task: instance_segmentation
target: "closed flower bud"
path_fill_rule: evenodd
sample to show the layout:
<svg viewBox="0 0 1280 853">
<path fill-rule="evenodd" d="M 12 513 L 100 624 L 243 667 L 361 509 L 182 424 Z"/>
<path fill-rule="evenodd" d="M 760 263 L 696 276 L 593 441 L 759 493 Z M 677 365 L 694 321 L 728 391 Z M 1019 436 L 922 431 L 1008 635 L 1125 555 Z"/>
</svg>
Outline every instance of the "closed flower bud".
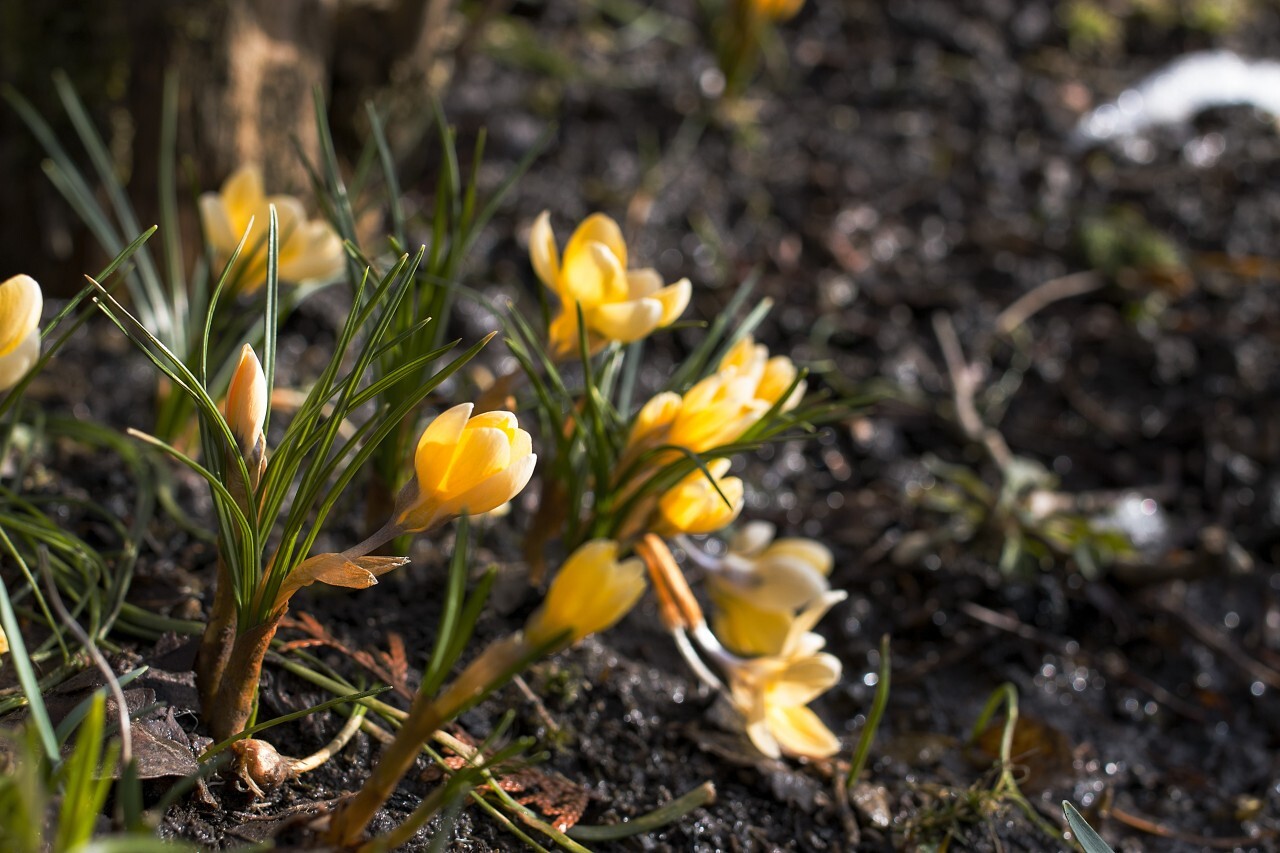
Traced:
<svg viewBox="0 0 1280 853">
<path fill-rule="evenodd" d="M 42 293 L 39 284 L 28 275 L 16 275 L 0 283 L 0 390 L 6 390 L 17 384 L 39 358 L 40 348 L 39 324 L 42 308 Z"/>
<path fill-rule="evenodd" d="M 735 520 L 742 508 L 744 495 L 743 484 L 739 478 L 725 476 L 730 466 L 729 460 L 721 458 L 712 461 L 706 466 L 712 480 L 700 469 L 692 472 L 660 497 L 658 504 L 658 519 L 653 532 L 663 535 L 712 533 L 721 529 Z"/>
<path fill-rule="evenodd" d="M 548 643 L 567 633 L 569 644 L 576 643 L 588 635 L 605 630 L 621 619 L 638 601 L 645 589 L 645 568 L 639 559 L 618 560 L 619 544 L 614 540 L 600 539 L 587 542 L 572 553 L 554 579 L 542 604 L 529 620 L 524 631 L 527 641 L 536 647 Z"/>
<path fill-rule="evenodd" d="M 226 261 L 247 231 L 252 228 L 232 275 L 238 292 L 253 292 L 265 284 L 267 271 L 267 237 L 269 226 L 269 205 L 275 204 L 278 223 L 278 270 L 280 279 L 291 282 L 332 279 L 341 274 L 345 262 L 342 241 L 330 225 L 322 220 L 308 220 L 302 202 L 288 195 L 265 196 L 262 173 L 255 165 L 242 167 L 226 179 L 219 193 L 204 193 L 199 200 L 199 208 L 205 235 L 217 256 Z"/>
<path fill-rule="evenodd" d="M 245 343 L 242 348 L 240 358 L 228 389 L 225 406 L 225 414 L 228 425 L 239 443 L 242 454 L 251 465 L 260 460 L 265 450 L 265 436 L 263 432 L 269 405 L 267 382 L 263 369 L 252 347 Z"/>
<path fill-rule="evenodd" d="M 627 270 L 627 249 L 617 222 L 601 214 L 594 214 L 582 222 L 571 237 L 561 258 L 547 211 L 536 219 L 530 235 L 531 262 L 540 280 L 561 299 L 560 312 L 550 326 L 550 350 L 559 359 L 579 349 L 578 311 L 580 307 L 589 345 L 593 352 L 611 341 L 628 343 L 643 339 L 657 329 L 670 325 L 681 315 L 689 302 L 692 286 L 687 278 L 665 287 L 660 276 L 652 269 Z"/>
<path fill-rule="evenodd" d="M 804 5 L 804 0 L 748 0 L 753 3 L 757 14 L 766 19 L 776 22 L 782 22 L 788 20 L 796 15 Z"/>
<path fill-rule="evenodd" d="M 473 515 L 489 512 L 510 500 L 524 488 L 531 478 L 537 457 L 533 454 L 530 435 L 519 427 L 515 415 L 504 411 L 488 412 L 471 417 L 472 403 L 464 403 L 443 412 L 423 432 L 415 453 L 415 479 L 402 490 L 397 505 L 395 523 L 402 532 L 419 532 L 436 526 L 464 512 Z"/>
</svg>

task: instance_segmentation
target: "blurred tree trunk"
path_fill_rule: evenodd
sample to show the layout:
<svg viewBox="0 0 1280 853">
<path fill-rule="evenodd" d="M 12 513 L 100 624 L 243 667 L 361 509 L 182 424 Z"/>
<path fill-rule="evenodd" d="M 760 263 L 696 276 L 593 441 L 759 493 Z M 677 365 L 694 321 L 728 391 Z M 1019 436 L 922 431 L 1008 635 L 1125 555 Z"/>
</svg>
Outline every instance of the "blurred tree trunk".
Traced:
<svg viewBox="0 0 1280 853">
<path fill-rule="evenodd" d="M 156 221 L 161 108 L 165 71 L 174 67 L 180 75 L 178 193 L 184 216 L 184 245 L 197 246 L 198 226 L 188 199 L 196 189 L 213 189 L 241 163 L 256 162 L 264 169 L 268 191 L 308 195 L 309 183 L 297 149 L 315 162 L 318 152 L 312 94 L 316 87 L 333 99 L 331 118 L 341 154 L 353 156 L 363 120 L 363 101 L 396 81 L 417 92 L 411 99 L 425 102 L 426 64 L 451 0 L 102 0 L 88 9 L 18 0 L 0 0 L 0 81 L 11 85 L 34 103 L 74 158 L 87 161 L 51 89 L 50 74 L 59 66 L 68 72 L 109 146 L 143 225 Z M 94 269 L 102 254 L 36 166 L 43 154 L 8 106 L 0 107 L 0 174 L 11 176 L 0 197 L 0 279 L 22 270 L 38 277 L 53 294 L 77 290 L 81 273 Z"/>
</svg>

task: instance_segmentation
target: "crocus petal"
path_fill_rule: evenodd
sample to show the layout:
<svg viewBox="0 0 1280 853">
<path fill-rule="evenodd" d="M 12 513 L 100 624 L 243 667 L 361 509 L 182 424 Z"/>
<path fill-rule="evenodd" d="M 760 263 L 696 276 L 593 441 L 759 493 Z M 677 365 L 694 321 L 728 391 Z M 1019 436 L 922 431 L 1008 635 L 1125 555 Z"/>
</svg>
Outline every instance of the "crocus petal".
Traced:
<svg viewBox="0 0 1280 853">
<path fill-rule="evenodd" d="M 783 556 L 769 554 L 759 559 L 752 569 L 726 573 L 726 579 L 736 583 L 739 595 L 761 609 L 772 610 L 793 611 L 806 605 L 827 591 L 829 586 L 824 575 L 805 562 Z"/>
<path fill-rule="evenodd" d="M 659 273 L 650 267 L 626 271 L 626 276 L 628 301 L 654 295 L 663 288 L 663 282 Z"/>
<path fill-rule="evenodd" d="M 769 758 L 778 759 L 781 754 L 779 741 L 773 736 L 767 716 L 762 716 L 757 719 L 748 719 L 745 728 L 747 735 L 756 749 Z"/>
<path fill-rule="evenodd" d="M 228 389 L 225 407 L 225 416 L 228 425 L 240 444 L 241 450 L 247 455 L 257 447 L 259 439 L 262 435 L 268 408 L 267 381 L 260 363 L 251 345 L 243 344 L 240 358 Z"/>
<path fill-rule="evenodd" d="M 545 286 L 557 292 L 560 269 L 557 243 L 550 222 L 550 211 L 543 211 L 535 220 L 530 232 L 530 258 L 536 274 Z"/>
<path fill-rule="evenodd" d="M 235 233 L 221 194 L 209 192 L 201 195 L 198 202 L 200 216 L 206 240 L 216 253 L 223 256 L 229 255 L 235 248 L 239 241 L 241 234 Z"/>
<path fill-rule="evenodd" d="M 812 539 L 800 537 L 779 538 L 766 550 L 769 557 L 783 557 L 802 561 L 824 576 L 830 575 L 834 560 L 831 550 L 824 545 Z"/>
<path fill-rule="evenodd" d="M 287 258 L 282 248 L 279 274 L 282 279 L 290 282 L 323 281 L 334 278 L 342 272 L 345 262 L 345 253 L 342 240 L 327 222 L 317 220 L 304 223 L 292 234 L 288 244 L 289 254 Z"/>
<path fill-rule="evenodd" d="M 537 459 L 536 454 L 528 454 L 519 459 L 512 461 L 508 467 L 471 486 L 462 492 L 452 496 L 442 503 L 439 512 L 442 516 L 455 516 L 465 512 L 473 516 L 488 512 L 509 501 L 527 485 L 535 468 Z"/>
<path fill-rule="evenodd" d="M 447 410 L 436 417 L 424 431 L 419 440 L 415 454 L 415 468 L 419 490 L 423 493 L 432 493 L 437 491 L 450 466 L 454 449 L 461 437 L 474 405 L 470 403 L 462 403 Z"/>
<path fill-rule="evenodd" d="M 26 337 L 22 339 L 14 349 L 4 355 L 0 356 L 0 391 L 6 390 L 17 384 L 39 359 L 41 339 L 39 329 L 33 329 Z"/>
<path fill-rule="evenodd" d="M 756 520 L 748 523 L 739 528 L 729 540 L 728 547 L 732 553 L 748 557 L 757 557 L 772 542 L 777 528 L 769 522 Z"/>
<path fill-rule="evenodd" d="M 839 682 L 842 670 L 841 662 L 834 655 L 823 653 L 797 659 L 789 663 L 785 669 L 773 676 L 766 691 L 766 704 L 791 705 L 804 705 L 828 690 Z"/>
<path fill-rule="evenodd" d="M 588 243 L 599 243 L 608 248 L 624 270 L 627 264 L 627 248 L 620 228 L 613 219 L 604 214 L 596 213 L 591 215 L 580 224 L 572 235 L 565 249 L 565 257 L 583 254 Z"/>
<path fill-rule="evenodd" d="M 792 614 L 782 611 L 772 611 L 756 608 L 744 599 L 734 596 L 713 580 L 710 589 L 711 598 L 716 607 L 711 616 L 714 635 L 735 654 L 750 656 L 767 655 L 778 655 L 785 642 L 792 619 Z"/>
<path fill-rule="evenodd" d="M 797 616 L 792 625 L 786 642 L 784 646 L 784 654 L 796 648 L 833 606 L 847 598 L 847 593 L 842 590 L 830 590 L 806 606 Z"/>
<path fill-rule="evenodd" d="M 613 625 L 633 607 L 645 590 L 645 571 L 642 563 L 636 559 L 617 561 L 618 543 L 612 540 L 592 540 L 579 547 L 567 559 L 554 579 L 543 603 L 526 624 L 525 635 L 535 645 L 544 644 L 569 631 L 571 642 L 577 642 L 589 634 L 604 630 Z"/>
<path fill-rule="evenodd" d="M 11 353 L 38 327 L 43 305 L 42 291 L 38 283 L 29 276 L 20 273 L 0 283 L 0 355 Z"/>
<path fill-rule="evenodd" d="M 586 320 L 589 327 L 607 339 L 630 343 L 641 339 L 652 333 L 657 327 L 662 315 L 662 305 L 656 300 L 647 298 L 631 302 L 610 303 L 593 307 L 586 315 Z"/>
<path fill-rule="evenodd" d="M 691 298 L 691 284 L 688 278 L 684 278 L 651 294 L 662 304 L 662 315 L 658 323 L 659 327 L 669 326 L 683 314 Z"/>
<path fill-rule="evenodd" d="M 228 177 L 222 187 L 221 192 L 226 212 L 237 241 L 248 227 L 250 218 L 256 214 L 265 198 L 262 173 L 256 165 L 245 165 Z M 257 223 L 258 227 L 265 229 L 266 221 Z"/>
<path fill-rule="evenodd" d="M 770 733 L 784 752 L 790 755 L 814 758 L 823 758 L 836 754 L 840 748 L 840 741 L 813 711 L 803 706 L 766 706 L 766 719 Z"/>
<path fill-rule="evenodd" d="M 682 398 L 674 392 L 661 392 L 649 400 L 636 415 L 628 441 L 628 446 L 636 446 L 671 424 L 679 413 L 682 403 Z"/>
<path fill-rule="evenodd" d="M 443 497 L 450 497 L 472 487 L 494 474 L 507 468 L 511 461 L 511 445 L 507 434 L 500 429 L 486 428 L 474 428 L 468 425 L 452 454 L 452 462 L 439 486 Z"/>
</svg>

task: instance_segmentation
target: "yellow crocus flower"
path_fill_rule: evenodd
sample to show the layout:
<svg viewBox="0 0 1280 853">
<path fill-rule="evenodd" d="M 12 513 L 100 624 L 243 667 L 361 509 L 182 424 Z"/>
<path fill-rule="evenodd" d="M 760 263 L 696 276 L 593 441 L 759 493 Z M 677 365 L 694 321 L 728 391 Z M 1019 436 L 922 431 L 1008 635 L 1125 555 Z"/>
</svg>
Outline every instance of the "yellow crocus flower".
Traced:
<svg viewBox="0 0 1280 853">
<path fill-rule="evenodd" d="M 828 593 L 813 603 L 794 621 L 778 654 L 738 661 L 727 668 L 731 699 L 746 719 L 746 731 L 755 746 L 768 757 L 777 758 L 781 754 L 819 758 L 835 754 L 840 748 L 839 740 L 806 704 L 839 682 L 842 668 L 839 660 L 831 654 L 820 652 L 826 641 L 811 630 L 832 605 L 844 599 L 845 593 L 836 591 Z"/>
<path fill-rule="evenodd" d="M 743 483 L 738 477 L 726 477 L 731 460 L 720 458 L 707 463 L 707 474 L 700 469 L 692 472 L 663 494 L 658 502 L 658 516 L 653 532 L 667 536 L 679 534 L 703 534 L 715 532 L 732 523 L 742 509 L 744 496 Z"/>
<path fill-rule="evenodd" d="M 395 523 L 401 533 L 424 531 L 464 512 L 473 515 L 488 512 L 508 501 L 522 490 L 531 478 L 536 461 L 529 433 L 519 428 L 515 414 L 503 411 L 486 412 L 472 417 L 473 403 L 463 403 L 443 412 L 428 425 L 420 438 L 415 455 L 415 479 L 402 490 L 396 508 Z"/>
<path fill-rule="evenodd" d="M 699 453 L 734 442 L 765 415 L 795 381 L 797 370 L 789 358 L 782 356 L 769 357 L 766 346 L 755 344 L 751 336 L 743 336 L 722 359 L 717 370 L 697 383 L 682 396 L 671 392 L 662 392 L 654 396 L 638 412 L 628 439 L 627 450 L 632 453 L 665 444 L 680 446 Z M 800 381 L 781 408 L 784 412 L 797 406 L 805 392 L 805 383 Z"/>
<path fill-rule="evenodd" d="M 568 632 L 568 644 L 576 643 L 588 635 L 605 630 L 621 619 L 637 602 L 645 590 L 645 571 L 643 563 L 637 558 L 618 561 L 619 544 L 615 540 L 599 539 L 589 541 L 575 550 L 565 562 L 554 579 L 542 604 L 529 620 L 524 631 L 526 641 L 534 647 L 543 645 Z"/>
<path fill-rule="evenodd" d="M 728 553 L 708 576 L 708 587 L 715 606 L 712 623 L 716 633 L 728 648 L 739 654 L 778 654 L 798 610 L 816 600 L 831 588 L 827 579 L 833 564 L 832 553 L 823 545 L 813 540 L 799 537 L 774 539 L 774 526 L 765 522 L 751 522 L 731 539 Z"/>
<path fill-rule="evenodd" d="M 219 192 L 203 193 L 199 200 L 199 208 L 205 235 L 218 257 L 225 262 L 252 224 L 252 230 L 232 274 L 237 292 L 251 293 L 265 284 L 267 269 L 267 236 L 269 225 L 269 205 L 273 203 L 278 211 L 279 279 L 291 282 L 333 279 L 341 273 L 344 265 L 343 243 L 328 222 L 320 219 L 308 220 L 302 202 L 295 197 L 284 195 L 266 196 L 261 171 L 256 165 L 245 165 L 227 178 Z"/>
<path fill-rule="evenodd" d="M 39 325 L 42 309 L 42 292 L 38 283 L 29 276 L 20 274 L 12 277 L 0 284 L 0 391 L 14 387 L 40 357 L 40 336 Z"/>
<path fill-rule="evenodd" d="M 627 270 L 627 249 L 618 224 L 610 217 L 596 213 L 584 220 L 573 233 L 561 258 L 547 210 L 535 220 L 530 236 L 531 261 L 538 278 L 560 299 L 560 312 L 551 322 L 549 348 L 556 359 L 579 351 L 579 333 L 577 309 L 580 305 L 590 348 L 594 352 L 610 341 L 629 343 L 643 339 L 657 329 L 672 324 L 686 309 L 692 289 L 687 277 L 665 287 L 657 272 L 650 268 Z"/>
</svg>

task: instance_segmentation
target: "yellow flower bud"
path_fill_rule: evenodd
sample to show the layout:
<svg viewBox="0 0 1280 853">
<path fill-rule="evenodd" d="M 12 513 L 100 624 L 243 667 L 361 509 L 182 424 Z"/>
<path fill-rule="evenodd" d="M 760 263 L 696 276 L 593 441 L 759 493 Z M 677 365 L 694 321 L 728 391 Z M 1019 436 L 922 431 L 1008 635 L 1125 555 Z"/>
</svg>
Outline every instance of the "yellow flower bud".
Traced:
<svg viewBox="0 0 1280 853">
<path fill-rule="evenodd" d="M 40 348 L 39 324 L 42 308 L 42 293 L 39 284 L 29 276 L 19 274 L 0 283 L 0 390 L 11 388 L 25 375 L 39 358 Z"/>
<path fill-rule="evenodd" d="M 572 553 L 554 579 L 543 603 L 528 621 L 525 630 L 526 640 L 535 647 L 550 642 L 560 635 L 570 632 L 569 643 L 576 643 L 588 635 L 605 630 L 621 619 L 637 602 L 645 590 L 645 568 L 639 559 L 618 560 L 619 544 L 612 540 L 600 539 L 587 542 Z"/>
<path fill-rule="evenodd" d="M 471 417 L 472 403 L 464 403 L 447 410 L 430 423 L 420 438 L 415 455 L 415 479 L 401 493 L 397 506 L 396 523 L 403 532 L 421 532 L 464 512 L 474 515 L 490 511 L 510 500 L 525 487 L 532 475 L 537 457 L 533 454 L 530 435 L 519 427 L 515 415 L 504 411 L 488 412 Z"/>
<path fill-rule="evenodd" d="M 274 204 L 277 210 L 279 279 L 292 282 L 332 279 L 341 274 L 344 264 L 343 242 L 325 220 L 308 220 L 301 200 L 288 195 L 265 196 L 262 173 L 256 166 L 246 164 L 226 179 L 219 193 L 204 193 L 199 200 L 199 209 L 206 238 L 219 258 L 226 260 L 252 225 L 252 230 L 232 273 L 238 292 L 253 292 L 265 284 L 267 268 L 267 237 L 269 226 L 269 205 Z"/>
<path fill-rule="evenodd" d="M 692 292 L 688 278 L 665 287 L 660 276 L 652 269 L 627 270 L 627 249 L 617 222 L 603 214 L 594 214 L 582 222 L 570 238 L 561 259 L 548 212 L 543 212 L 535 221 L 530 234 L 530 260 L 540 280 L 559 297 L 562 307 L 550 327 L 550 349 L 558 359 L 579 350 L 578 310 L 580 306 L 590 348 L 594 351 L 612 340 L 629 344 L 673 323 L 685 311 Z"/>
<path fill-rule="evenodd" d="M 751 0 L 754 4 L 757 14 L 766 19 L 776 22 L 782 22 L 788 20 L 796 15 L 804 5 L 804 0 Z"/>
<path fill-rule="evenodd" d="M 243 344 L 240 358 L 228 389 L 225 406 L 225 414 L 228 425 L 239 443 L 246 460 L 252 462 L 260 458 L 265 451 L 265 437 L 263 431 L 269 404 L 267 382 L 263 369 L 252 347 L 248 344 Z"/>
<path fill-rule="evenodd" d="M 739 478 L 725 476 L 730 466 L 730 460 L 721 458 L 711 461 L 706 468 L 714 480 L 714 484 L 701 469 L 692 472 L 660 497 L 658 504 L 659 519 L 653 532 L 663 535 L 712 533 L 730 524 L 742 510 L 744 493 L 743 484 Z"/>
</svg>

